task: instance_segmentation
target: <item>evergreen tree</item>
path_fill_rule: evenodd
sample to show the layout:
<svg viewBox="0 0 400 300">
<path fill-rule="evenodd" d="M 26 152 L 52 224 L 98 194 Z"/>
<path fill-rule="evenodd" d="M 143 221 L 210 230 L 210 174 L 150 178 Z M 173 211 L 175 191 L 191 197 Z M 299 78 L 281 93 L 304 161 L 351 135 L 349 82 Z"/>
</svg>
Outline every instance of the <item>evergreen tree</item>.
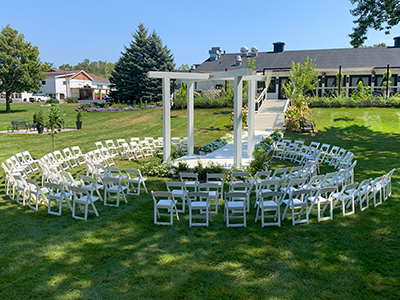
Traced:
<svg viewBox="0 0 400 300">
<path fill-rule="evenodd" d="M 111 76 L 110 81 L 116 90 L 111 92 L 111 97 L 116 100 L 127 102 L 130 101 L 136 103 L 141 100 L 146 101 L 158 101 L 162 99 L 162 88 L 160 80 L 147 78 L 147 71 L 164 71 L 166 72 L 173 71 L 175 67 L 172 55 L 165 45 L 164 47 L 160 38 L 155 32 L 148 36 L 148 31 L 143 24 L 139 24 L 138 30 L 133 35 L 134 40 L 130 43 L 130 47 L 125 47 L 125 51 L 116 64 Z"/>
</svg>

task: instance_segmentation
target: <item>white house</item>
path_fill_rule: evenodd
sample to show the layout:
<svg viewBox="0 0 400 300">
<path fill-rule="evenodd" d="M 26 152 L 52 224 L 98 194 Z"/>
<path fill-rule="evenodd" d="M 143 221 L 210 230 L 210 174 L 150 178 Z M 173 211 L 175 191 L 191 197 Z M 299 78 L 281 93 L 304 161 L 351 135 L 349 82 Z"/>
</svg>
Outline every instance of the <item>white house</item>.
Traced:
<svg viewBox="0 0 400 300">
<path fill-rule="evenodd" d="M 42 85 L 41 92 L 47 94 L 54 99 L 63 100 L 67 97 L 75 97 L 79 100 L 90 100 L 103 99 L 109 93 L 110 83 L 108 79 L 92 74 L 87 73 L 82 70 L 71 70 L 67 71 L 63 70 L 52 69 L 51 71 L 43 73 L 48 77 L 42 81 Z"/>
</svg>

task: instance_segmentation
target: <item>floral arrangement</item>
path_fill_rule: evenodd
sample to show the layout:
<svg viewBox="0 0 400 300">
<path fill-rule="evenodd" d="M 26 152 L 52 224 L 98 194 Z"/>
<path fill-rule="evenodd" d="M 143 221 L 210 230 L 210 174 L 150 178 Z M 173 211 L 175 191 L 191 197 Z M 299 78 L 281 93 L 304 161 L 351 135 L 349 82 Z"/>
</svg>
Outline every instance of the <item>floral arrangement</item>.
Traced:
<svg viewBox="0 0 400 300">
<path fill-rule="evenodd" d="M 230 133 L 210 143 L 204 145 L 198 148 L 198 150 L 206 153 L 210 153 L 225 146 L 227 143 L 233 141 L 233 134 L 230 134 Z"/>
</svg>

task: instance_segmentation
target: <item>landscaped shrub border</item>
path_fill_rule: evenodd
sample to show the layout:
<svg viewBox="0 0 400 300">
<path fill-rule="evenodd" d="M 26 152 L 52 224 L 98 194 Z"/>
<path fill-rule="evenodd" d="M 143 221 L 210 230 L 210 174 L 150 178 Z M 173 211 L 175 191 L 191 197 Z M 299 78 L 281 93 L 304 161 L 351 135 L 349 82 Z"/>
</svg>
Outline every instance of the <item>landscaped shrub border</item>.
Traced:
<svg viewBox="0 0 400 300">
<path fill-rule="evenodd" d="M 140 110 L 156 108 L 158 108 L 161 106 L 149 106 L 147 107 L 135 107 L 117 108 L 90 108 L 86 110 L 89 112 L 97 112 L 114 111 L 123 111 Z"/>
<path fill-rule="evenodd" d="M 353 97 L 333 96 L 335 97 L 311 97 L 306 100 L 308 105 L 310 108 L 319 107 L 325 108 L 336 107 L 334 108 L 343 107 L 391 107 L 400 108 L 400 96 L 395 95 L 385 98 L 380 96 L 376 97 L 372 96 L 366 99 L 356 99 Z"/>
<path fill-rule="evenodd" d="M 208 143 L 198 148 L 197 150 L 205 153 L 210 153 L 219 149 L 223 147 L 229 142 L 233 141 L 233 134 L 229 133 L 224 136 L 210 143 Z"/>
<path fill-rule="evenodd" d="M 81 103 L 80 105 L 75 108 L 75 111 L 98 112 L 113 111 L 122 111 L 139 110 L 155 108 L 158 108 L 162 106 L 157 105 L 153 105 L 147 106 L 140 104 L 134 106 L 125 104 L 117 104 L 119 103 L 113 104 L 103 103 L 99 104 L 91 103 Z"/>
</svg>

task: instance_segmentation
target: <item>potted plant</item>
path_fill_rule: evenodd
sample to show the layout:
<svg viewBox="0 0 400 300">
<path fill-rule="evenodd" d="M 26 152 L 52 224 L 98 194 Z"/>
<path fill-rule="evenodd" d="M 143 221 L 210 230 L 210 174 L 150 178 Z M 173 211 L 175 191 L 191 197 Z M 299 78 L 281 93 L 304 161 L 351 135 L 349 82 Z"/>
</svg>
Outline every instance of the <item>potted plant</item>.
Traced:
<svg viewBox="0 0 400 300">
<path fill-rule="evenodd" d="M 43 133 L 44 125 L 44 119 L 42 110 L 40 110 L 34 114 L 34 122 L 36 125 L 37 130 L 39 134 L 41 134 Z"/>
<path fill-rule="evenodd" d="M 76 119 L 77 119 L 76 124 L 76 126 L 78 130 L 81 129 L 82 125 L 82 120 L 81 122 L 82 116 L 80 111 L 78 111 Z"/>
</svg>

